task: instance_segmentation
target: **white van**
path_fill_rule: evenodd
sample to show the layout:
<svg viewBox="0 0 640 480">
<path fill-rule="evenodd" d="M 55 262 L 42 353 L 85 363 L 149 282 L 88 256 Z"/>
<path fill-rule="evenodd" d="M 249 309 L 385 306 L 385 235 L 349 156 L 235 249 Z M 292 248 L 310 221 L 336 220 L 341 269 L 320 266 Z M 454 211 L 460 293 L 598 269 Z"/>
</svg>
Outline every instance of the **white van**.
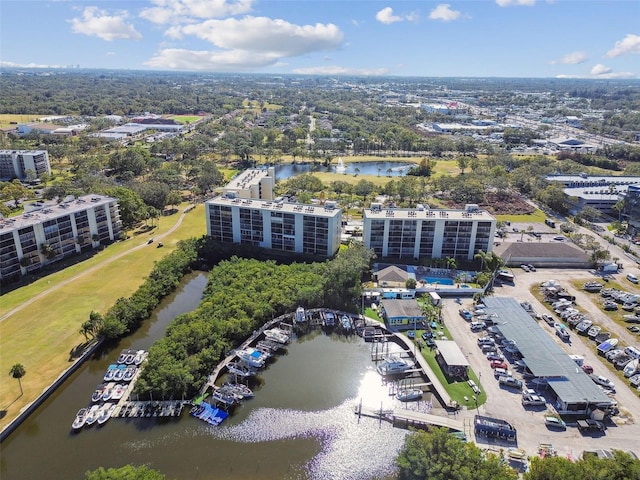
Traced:
<svg viewBox="0 0 640 480">
<path fill-rule="evenodd" d="M 636 276 L 632 274 L 627 274 L 626 277 L 626 279 L 635 284 L 638 284 L 639 281 L 637 276 Z"/>
</svg>

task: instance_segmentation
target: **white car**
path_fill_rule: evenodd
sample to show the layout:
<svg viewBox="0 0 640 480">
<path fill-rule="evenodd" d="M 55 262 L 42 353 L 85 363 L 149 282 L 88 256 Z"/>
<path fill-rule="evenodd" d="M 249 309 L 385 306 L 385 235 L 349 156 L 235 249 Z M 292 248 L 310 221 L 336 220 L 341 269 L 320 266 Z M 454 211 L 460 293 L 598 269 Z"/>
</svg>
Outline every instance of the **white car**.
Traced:
<svg viewBox="0 0 640 480">
<path fill-rule="evenodd" d="M 597 384 L 611 390 L 615 390 L 615 386 L 611 380 L 610 380 L 606 377 L 599 375 L 591 375 L 592 380 Z"/>
<path fill-rule="evenodd" d="M 472 331 L 485 329 L 484 328 L 486 327 L 486 323 L 484 322 L 479 322 L 473 321 L 472 323 L 471 321 L 470 327 Z"/>
<path fill-rule="evenodd" d="M 541 406 L 546 404 L 546 402 L 544 398 L 540 396 L 533 394 L 525 394 L 522 398 L 522 404 L 525 406 Z"/>
</svg>

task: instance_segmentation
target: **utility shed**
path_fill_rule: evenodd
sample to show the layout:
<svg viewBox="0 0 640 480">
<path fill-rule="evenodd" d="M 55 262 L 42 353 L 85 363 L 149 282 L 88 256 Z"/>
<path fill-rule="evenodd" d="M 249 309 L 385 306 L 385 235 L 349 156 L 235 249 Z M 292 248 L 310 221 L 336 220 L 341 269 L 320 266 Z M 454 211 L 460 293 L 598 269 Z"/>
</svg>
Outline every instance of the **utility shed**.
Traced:
<svg viewBox="0 0 640 480">
<path fill-rule="evenodd" d="M 532 374 L 539 379 L 545 381 L 555 396 L 555 406 L 558 413 L 589 416 L 590 411 L 599 408 L 607 411 L 613 408 L 615 402 L 607 396 L 554 340 L 521 306 L 514 298 L 488 297 L 484 299 L 487 314 L 494 315 L 494 324 L 504 338 L 514 343 Z"/>
<path fill-rule="evenodd" d="M 436 340 L 435 343 L 437 351 L 436 358 L 441 367 L 446 374 L 451 377 L 461 377 L 466 378 L 467 374 L 467 370 L 470 364 L 469 363 L 457 344 L 455 341 Z"/>
</svg>

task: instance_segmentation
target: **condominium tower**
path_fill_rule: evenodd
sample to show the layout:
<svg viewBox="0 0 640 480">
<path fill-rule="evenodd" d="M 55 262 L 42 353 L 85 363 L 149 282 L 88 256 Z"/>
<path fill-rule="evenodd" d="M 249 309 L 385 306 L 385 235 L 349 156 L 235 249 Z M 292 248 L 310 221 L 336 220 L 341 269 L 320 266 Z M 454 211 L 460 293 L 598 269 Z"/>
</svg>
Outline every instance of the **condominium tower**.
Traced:
<svg viewBox="0 0 640 480">
<path fill-rule="evenodd" d="M 496 225 L 496 219 L 487 212 L 479 209 L 477 205 L 468 205 L 462 210 L 435 210 L 420 206 L 415 209 L 383 209 L 380 204 L 372 204 L 370 209 L 364 209 L 363 240 L 367 248 L 371 248 L 378 257 L 403 258 L 444 258 L 449 257 L 461 260 L 471 260 L 478 251 L 491 252 Z"/>
<path fill-rule="evenodd" d="M 9 180 L 13 179 L 28 180 L 27 172 L 32 171 L 35 175 L 34 179 L 38 178 L 45 173 L 50 174 L 51 170 L 48 152 L 44 150 L 0 150 L 0 179 Z"/>
<path fill-rule="evenodd" d="M 121 224 L 117 199 L 98 195 L 87 195 L 76 199 L 72 198 L 60 203 L 51 202 L 40 204 L 23 215 L 0 220 L 0 280 L 16 279 L 26 273 L 39 269 L 44 265 L 74 254 L 89 250 L 103 243 L 107 243 L 118 238 L 121 230 Z"/>
</svg>

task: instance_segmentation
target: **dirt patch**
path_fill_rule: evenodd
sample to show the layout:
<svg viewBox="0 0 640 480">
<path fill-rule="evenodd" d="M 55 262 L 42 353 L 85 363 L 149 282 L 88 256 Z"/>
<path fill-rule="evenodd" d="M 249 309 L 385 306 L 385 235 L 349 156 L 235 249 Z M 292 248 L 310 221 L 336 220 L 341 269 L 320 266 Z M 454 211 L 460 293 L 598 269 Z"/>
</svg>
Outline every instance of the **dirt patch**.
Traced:
<svg viewBox="0 0 640 480">
<path fill-rule="evenodd" d="M 501 198 L 495 193 L 485 193 L 483 201 L 479 205 L 481 209 L 485 210 L 494 215 L 525 215 L 532 214 L 536 211 L 534 207 L 519 196 L 513 195 L 506 198 Z M 445 202 L 448 208 L 457 209 L 461 209 L 465 206 L 452 201 Z"/>
</svg>

